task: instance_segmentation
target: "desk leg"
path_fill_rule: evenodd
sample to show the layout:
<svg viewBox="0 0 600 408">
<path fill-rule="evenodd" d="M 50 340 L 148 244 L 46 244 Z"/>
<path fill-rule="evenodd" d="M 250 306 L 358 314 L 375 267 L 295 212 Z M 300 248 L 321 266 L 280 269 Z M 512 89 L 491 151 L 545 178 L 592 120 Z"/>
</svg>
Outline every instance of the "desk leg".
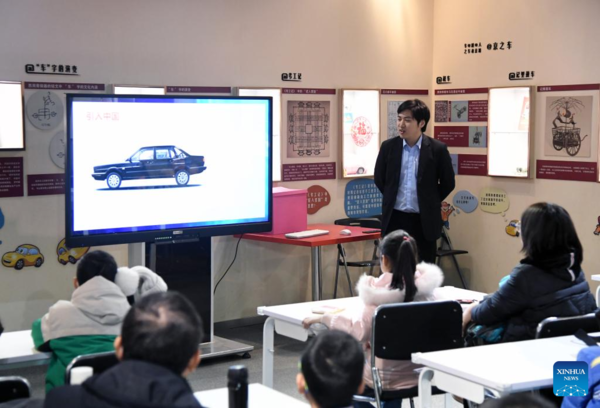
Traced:
<svg viewBox="0 0 600 408">
<path fill-rule="evenodd" d="M 274 344 L 275 324 L 275 320 L 273 317 L 269 317 L 265 322 L 263 330 L 263 385 L 273 388 L 273 378 L 274 356 Z"/>
<path fill-rule="evenodd" d="M 311 252 L 312 286 L 312 301 L 322 300 L 321 285 L 321 246 L 311 247 Z"/>
<path fill-rule="evenodd" d="M 432 379 L 434 374 L 433 370 L 428 368 L 424 368 L 421 372 L 419 376 L 418 389 L 420 408 L 432 408 Z"/>
</svg>

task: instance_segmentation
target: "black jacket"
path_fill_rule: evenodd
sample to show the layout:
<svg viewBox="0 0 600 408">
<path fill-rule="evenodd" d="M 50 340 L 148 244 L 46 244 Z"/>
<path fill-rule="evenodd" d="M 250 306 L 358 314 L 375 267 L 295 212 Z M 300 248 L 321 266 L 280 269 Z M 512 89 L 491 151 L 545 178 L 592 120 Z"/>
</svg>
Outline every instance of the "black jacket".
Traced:
<svg viewBox="0 0 600 408">
<path fill-rule="evenodd" d="M 441 203 L 455 187 L 455 178 L 450 156 L 446 145 L 438 140 L 423 135 L 419 158 L 417 181 L 417 195 L 424 237 L 429 241 L 435 241 L 440 237 L 442 228 Z M 377 159 L 374 175 L 374 182 L 383 195 L 382 208 L 382 230 L 384 235 L 390 232 L 388 227 L 393 211 L 399 187 L 403 148 L 403 139 L 398 136 L 383 142 Z"/>
<path fill-rule="evenodd" d="M 49 392 L 45 401 L 45 408 L 77 408 L 81 407 L 92 408 L 114 408 L 118 407 L 129 408 L 201 408 L 200 404 L 196 399 L 187 381 L 182 377 L 163 367 L 142 361 L 128 360 L 122 362 L 103 373 L 89 379 L 79 386 L 68 386 L 56 388 Z"/>
<path fill-rule="evenodd" d="M 534 339 L 537 326 L 543 319 L 550 317 L 566 317 L 582 315 L 593 312 L 596 308 L 596 303 L 583 272 L 578 266 L 570 267 L 570 255 L 564 255 L 552 259 L 548 259 L 541 265 L 528 259 L 522 260 L 520 265 L 514 268 L 508 280 L 493 294 L 472 310 L 472 319 L 475 323 L 488 326 L 502 322 L 508 323 L 501 341 L 506 342 Z"/>
</svg>

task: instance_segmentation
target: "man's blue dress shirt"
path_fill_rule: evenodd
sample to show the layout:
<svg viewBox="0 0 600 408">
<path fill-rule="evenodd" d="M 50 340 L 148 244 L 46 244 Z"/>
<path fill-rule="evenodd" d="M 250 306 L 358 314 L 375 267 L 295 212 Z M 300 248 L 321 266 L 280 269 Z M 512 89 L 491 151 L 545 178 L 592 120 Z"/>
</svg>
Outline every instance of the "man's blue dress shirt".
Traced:
<svg viewBox="0 0 600 408">
<path fill-rule="evenodd" d="M 420 213 L 417 194 L 417 176 L 420 152 L 423 136 L 421 136 L 415 145 L 410 147 L 407 142 L 403 139 L 403 151 L 399 187 L 394 208 L 396 210 L 409 213 Z"/>
</svg>

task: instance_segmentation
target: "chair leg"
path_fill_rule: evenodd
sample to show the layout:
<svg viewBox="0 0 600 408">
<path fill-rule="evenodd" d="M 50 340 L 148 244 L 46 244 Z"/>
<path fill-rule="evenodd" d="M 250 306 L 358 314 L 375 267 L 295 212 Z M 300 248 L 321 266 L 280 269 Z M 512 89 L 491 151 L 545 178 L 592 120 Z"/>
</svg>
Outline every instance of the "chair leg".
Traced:
<svg viewBox="0 0 600 408">
<path fill-rule="evenodd" d="M 346 262 L 345 258 L 344 260 L 344 265 L 345 271 L 347 278 L 348 283 L 349 287 L 350 295 L 352 298 L 354 295 L 353 296 L 352 284 L 348 268 Z"/>
<path fill-rule="evenodd" d="M 415 408 L 414 403 L 414 402 L 413 398 L 408 399 L 410 400 L 410 404 L 411 408 Z"/>
<path fill-rule="evenodd" d="M 335 280 L 333 298 L 335 299 L 337 296 L 338 281 L 339 275 L 339 269 L 341 257 L 341 251 L 340 244 L 338 244 L 338 255 L 336 265 L 336 269 Z"/>
<path fill-rule="evenodd" d="M 455 255 L 450 256 L 452 257 L 454 264 L 461 281 L 464 288 L 464 289 L 468 289 L 466 282 L 463 276 L 462 272 L 456 259 Z"/>
</svg>

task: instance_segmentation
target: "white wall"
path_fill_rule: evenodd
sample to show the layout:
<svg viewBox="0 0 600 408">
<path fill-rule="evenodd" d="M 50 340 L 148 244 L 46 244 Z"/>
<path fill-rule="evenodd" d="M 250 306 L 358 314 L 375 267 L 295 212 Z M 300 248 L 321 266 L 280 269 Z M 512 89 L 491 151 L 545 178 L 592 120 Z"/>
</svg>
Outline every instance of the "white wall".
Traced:
<svg viewBox="0 0 600 408">
<path fill-rule="evenodd" d="M 145 0 L 22 0 L 18 1 L 0 0 L 0 80 L 68 82 L 74 78 L 24 74 L 24 65 L 28 63 L 52 63 L 78 65 L 80 75 L 75 82 L 115 84 L 223 86 L 287 86 L 279 79 L 282 72 L 303 72 L 302 87 L 342 88 L 398 88 L 427 89 L 432 79 L 434 0 L 253 0 L 181 0 L 175 1 Z M 1 199 L 0 206 L 6 217 L 6 225 L 0 231 L 0 250 L 4 253 L 25 242 L 37 244 L 46 256 L 46 263 L 40 268 L 26 268 L 20 271 L 0 266 L 0 316 L 8 330 L 24 329 L 58 299 L 69 298 L 74 267 L 59 265 L 54 254 L 58 242 L 64 235 L 64 196 L 45 196 Z M 309 253 L 307 249 L 243 241 L 237 260 L 217 291 L 215 302 L 215 321 L 256 316 L 256 306 L 310 300 Z M 2 157 L 24 156 L 25 173 L 56 173 L 60 171 L 47 157 L 48 140 L 40 139 L 40 132 L 30 132 L 27 138 L 28 151 L 21 153 L 1 153 Z M 287 187 L 304 189 L 316 183 L 326 188 L 332 196 L 332 203 L 309 218 L 309 223 L 328 222 L 344 217 L 343 198 L 346 179 L 313 182 L 281 183 Z M 229 236 L 213 239 L 216 279 L 222 274 L 233 258 L 236 241 Z M 327 247 L 322 254 L 325 265 L 324 291 L 326 296 L 332 293 L 335 251 Z M 352 256 L 370 256 L 371 245 L 358 243 L 348 248 Z M 103 248 L 113 253 L 121 264 L 126 263 L 126 246 L 112 246 Z M 338 141 L 337 121 L 332 121 L 332 161 L 337 161 Z M 337 98 L 332 98 L 332 115 L 337 114 Z"/>
<path fill-rule="evenodd" d="M 521 85 L 527 86 L 599 83 L 600 45 L 596 40 L 600 35 L 598 20 L 600 13 L 600 2 L 593 0 L 576 0 L 568 3 L 555 0 L 509 0 L 501 2 L 490 0 L 436 0 L 434 6 L 434 44 L 432 88 L 443 88 L 435 84 L 435 76 L 450 75 L 453 83 L 445 88 L 499 87 Z M 535 168 L 531 165 L 532 178 L 527 180 L 465 176 L 458 176 L 456 190 L 467 189 L 476 195 L 484 187 L 491 186 L 507 190 L 511 203 L 505 217 L 480 211 L 451 217 L 451 236 L 455 247 L 469 250 L 471 255 L 460 257 L 461 264 L 465 266 L 474 288 L 484 291 L 494 291 L 500 278 L 509 273 L 520 258 L 521 241 L 504 233 L 504 228 L 511 219 L 518 219 L 527 206 L 539 201 L 553 201 L 565 207 L 573 218 L 585 251 L 583 267 L 588 276 L 599 271 L 600 256 L 597 250 L 600 238 L 592 234 L 600 214 L 596 204 L 600 199 L 600 187 L 597 183 L 542 180 L 535 179 Z M 542 113 L 545 93 L 533 97 L 537 103 L 537 113 L 531 113 L 534 124 L 532 139 L 535 158 L 543 158 L 543 136 Z M 509 40 L 513 42 L 513 50 L 491 52 L 484 50 L 481 55 L 463 55 L 464 43 L 480 41 L 484 47 L 489 43 Z M 508 81 L 508 72 L 535 70 L 535 80 L 516 82 Z M 592 157 L 586 161 L 597 161 L 597 125 L 593 130 Z M 451 153 L 485 153 L 485 149 L 450 148 Z M 463 96 L 453 98 L 459 100 L 485 98 L 487 95 Z M 442 96 L 435 96 L 437 100 L 450 99 Z M 593 114 L 598 117 L 597 108 Z"/>
</svg>

